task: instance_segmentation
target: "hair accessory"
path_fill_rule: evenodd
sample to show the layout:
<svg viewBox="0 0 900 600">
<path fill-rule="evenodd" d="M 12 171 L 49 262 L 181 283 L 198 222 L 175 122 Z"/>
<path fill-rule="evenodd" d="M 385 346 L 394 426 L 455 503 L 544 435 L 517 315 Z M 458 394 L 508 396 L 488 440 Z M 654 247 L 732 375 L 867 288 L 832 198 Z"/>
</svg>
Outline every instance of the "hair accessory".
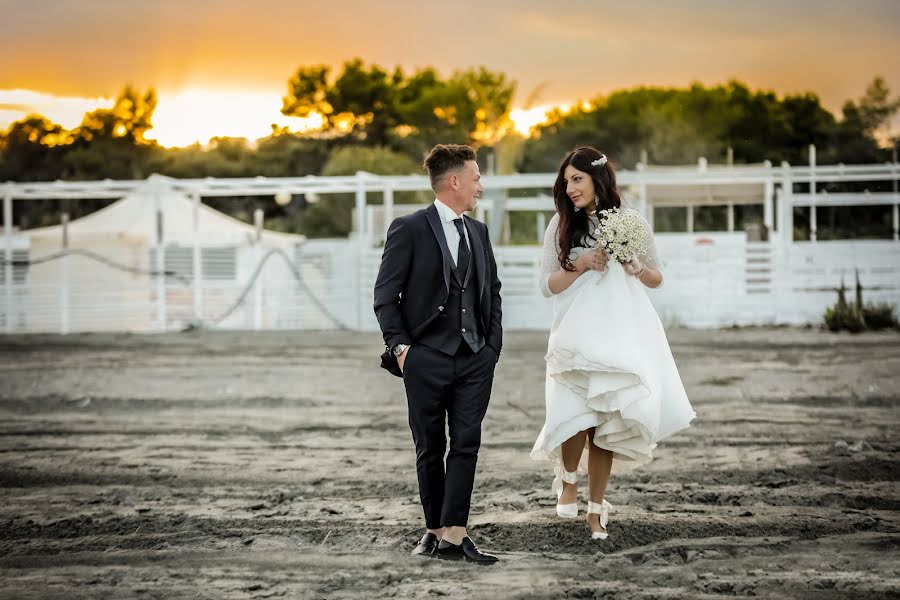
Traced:
<svg viewBox="0 0 900 600">
<path fill-rule="evenodd" d="M 601 154 L 601 157 L 595 160 L 590 163 L 592 166 L 600 166 L 605 165 L 608 161 L 607 157 L 606 156 Z"/>
</svg>

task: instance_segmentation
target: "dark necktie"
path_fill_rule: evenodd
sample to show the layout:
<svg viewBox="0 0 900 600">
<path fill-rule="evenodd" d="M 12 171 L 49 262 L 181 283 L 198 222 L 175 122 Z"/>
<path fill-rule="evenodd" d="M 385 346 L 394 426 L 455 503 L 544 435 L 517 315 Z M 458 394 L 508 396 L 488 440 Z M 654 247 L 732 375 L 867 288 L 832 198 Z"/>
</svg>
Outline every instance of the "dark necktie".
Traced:
<svg viewBox="0 0 900 600">
<path fill-rule="evenodd" d="M 470 260 L 470 254 L 464 231 L 464 226 L 462 218 L 453 219 L 453 222 L 456 227 L 460 237 L 458 246 L 457 265 L 457 273 L 460 281 L 464 281 Z"/>
</svg>

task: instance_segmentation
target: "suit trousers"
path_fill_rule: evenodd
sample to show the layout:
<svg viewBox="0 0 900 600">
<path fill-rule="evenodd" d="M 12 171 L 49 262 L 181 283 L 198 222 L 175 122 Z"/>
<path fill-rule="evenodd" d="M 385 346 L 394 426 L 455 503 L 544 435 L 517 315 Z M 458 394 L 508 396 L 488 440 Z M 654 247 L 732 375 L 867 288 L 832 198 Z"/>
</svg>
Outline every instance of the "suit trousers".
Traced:
<svg viewBox="0 0 900 600">
<path fill-rule="evenodd" d="M 416 465 L 420 496 L 427 528 L 434 529 L 446 526 L 467 526 L 481 433 L 481 425 L 488 406 L 497 356 L 493 349 L 486 345 L 474 354 L 463 342 L 455 357 L 421 344 L 413 345 L 408 350 L 404 365 L 403 376 L 407 396 L 409 423 L 416 449 Z M 445 428 L 449 433 L 449 451 L 446 455 L 447 439 Z"/>
</svg>

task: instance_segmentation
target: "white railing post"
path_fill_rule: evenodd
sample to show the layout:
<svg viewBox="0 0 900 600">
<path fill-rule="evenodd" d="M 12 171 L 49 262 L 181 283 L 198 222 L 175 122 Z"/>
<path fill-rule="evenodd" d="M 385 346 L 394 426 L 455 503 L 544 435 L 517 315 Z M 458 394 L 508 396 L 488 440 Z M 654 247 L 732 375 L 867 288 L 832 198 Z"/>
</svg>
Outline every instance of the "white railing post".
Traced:
<svg viewBox="0 0 900 600">
<path fill-rule="evenodd" d="M 769 245 L 770 253 L 770 275 L 771 279 L 770 288 L 770 298 L 771 296 L 770 309 L 773 323 L 776 319 L 774 315 L 779 315 L 783 313 L 781 307 L 785 293 L 783 288 L 785 280 L 786 262 L 786 245 L 781 237 L 775 239 L 774 235 Z M 781 221 L 779 221 L 779 228 L 782 228 Z"/>
<path fill-rule="evenodd" d="M 163 213 L 161 205 L 161 201 L 158 190 L 154 192 L 155 203 L 156 227 L 156 252 L 155 269 L 157 273 L 156 280 L 157 306 L 157 327 L 159 331 L 165 332 L 167 328 L 166 285 L 165 262 L 165 242 Z"/>
<path fill-rule="evenodd" d="M 893 151 L 892 174 L 893 175 L 892 186 L 894 197 L 894 203 L 892 209 L 893 231 L 893 238 L 895 242 L 900 240 L 897 233 L 900 233 L 900 211 L 898 211 L 898 201 L 897 197 L 898 193 L 898 178 L 900 178 L 900 172 L 898 172 L 898 167 L 896 145 Z"/>
<path fill-rule="evenodd" d="M 772 161 L 764 159 L 763 164 L 766 168 L 766 179 L 763 185 L 763 225 L 765 225 L 769 241 L 775 236 L 775 208 L 773 204 L 775 196 L 775 179 L 772 173 Z"/>
<path fill-rule="evenodd" d="M 70 282 L 70 261 L 71 257 L 68 253 L 69 249 L 69 214 L 65 212 L 61 214 L 62 237 L 62 249 L 65 254 L 62 258 L 60 270 L 61 279 L 60 294 L 60 320 L 61 326 L 59 331 L 63 334 L 67 334 L 71 331 L 70 318 L 70 299 L 71 295 Z"/>
<path fill-rule="evenodd" d="M 654 210 L 648 203 L 648 187 L 646 181 L 642 180 L 638 185 L 638 190 L 640 211 L 645 217 L 652 229 L 654 226 Z"/>
<path fill-rule="evenodd" d="M 780 217 L 778 221 L 781 237 L 786 249 L 793 241 L 793 175 L 789 164 L 786 160 L 781 163 L 782 173 L 782 186 L 778 195 L 778 206 Z"/>
<path fill-rule="evenodd" d="M 356 229 L 358 237 L 361 239 L 366 237 L 366 195 L 365 178 L 368 174 L 359 170 L 356 174 L 355 204 L 356 208 Z"/>
<path fill-rule="evenodd" d="M 386 237 L 387 232 L 394 217 L 394 187 L 389 183 L 385 186 L 383 198 L 383 235 Z"/>
<path fill-rule="evenodd" d="M 203 317 L 203 310 L 202 263 L 201 258 L 199 216 L 200 210 L 200 197 L 199 193 L 193 193 L 191 197 L 193 207 L 192 214 L 192 219 L 193 243 L 192 247 L 193 295 L 193 316 L 195 323 L 199 324 Z"/>
<path fill-rule="evenodd" d="M 13 307 L 14 299 L 12 287 L 13 283 L 13 268 L 12 264 L 13 256 L 13 237 L 12 224 L 13 210 L 11 185 L 7 183 L 7 189 L 4 195 L 3 204 L 4 236 L 5 241 L 4 256 L 5 261 L 4 270 L 4 286 L 6 298 L 5 329 L 6 333 L 12 333 L 13 324 Z"/>
<path fill-rule="evenodd" d="M 816 176 L 816 146 L 810 143 L 809 148 L 810 180 L 810 241 L 817 242 L 817 222 L 816 199 L 816 189 L 817 185 Z"/>
<path fill-rule="evenodd" d="M 261 270 L 254 284 L 253 325 L 255 331 L 259 331 L 262 327 L 263 282 L 264 278 Z M 253 273 L 259 268 L 262 257 L 262 243 L 263 215 L 262 209 L 256 209 L 254 212 L 254 225 L 255 229 L 254 250 L 254 264 Z"/>
<path fill-rule="evenodd" d="M 361 330 L 364 321 L 362 312 L 366 303 L 362 297 L 363 291 L 362 279 L 364 272 L 365 255 L 370 244 L 369 237 L 365 229 L 366 221 L 365 215 L 367 202 L 365 182 L 364 178 L 369 174 L 361 171 L 356 173 L 356 224 L 357 232 L 356 257 L 354 289 L 354 297 L 356 304 L 356 311 L 357 330 Z"/>
</svg>

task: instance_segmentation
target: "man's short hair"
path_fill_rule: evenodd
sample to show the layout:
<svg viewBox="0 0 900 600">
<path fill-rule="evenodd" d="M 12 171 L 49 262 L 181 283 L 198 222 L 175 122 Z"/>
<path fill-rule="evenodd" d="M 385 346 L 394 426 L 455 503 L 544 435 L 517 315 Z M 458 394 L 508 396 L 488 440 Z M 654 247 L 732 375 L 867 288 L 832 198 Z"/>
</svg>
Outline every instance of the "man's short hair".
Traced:
<svg viewBox="0 0 900 600">
<path fill-rule="evenodd" d="M 467 145 L 449 144 L 438 144 L 433 148 L 425 159 L 424 166 L 428 172 L 432 189 L 437 192 L 440 181 L 448 174 L 462 170 L 467 162 L 477 160 L 477 155 L 475 149 Z"/>
</svg>

